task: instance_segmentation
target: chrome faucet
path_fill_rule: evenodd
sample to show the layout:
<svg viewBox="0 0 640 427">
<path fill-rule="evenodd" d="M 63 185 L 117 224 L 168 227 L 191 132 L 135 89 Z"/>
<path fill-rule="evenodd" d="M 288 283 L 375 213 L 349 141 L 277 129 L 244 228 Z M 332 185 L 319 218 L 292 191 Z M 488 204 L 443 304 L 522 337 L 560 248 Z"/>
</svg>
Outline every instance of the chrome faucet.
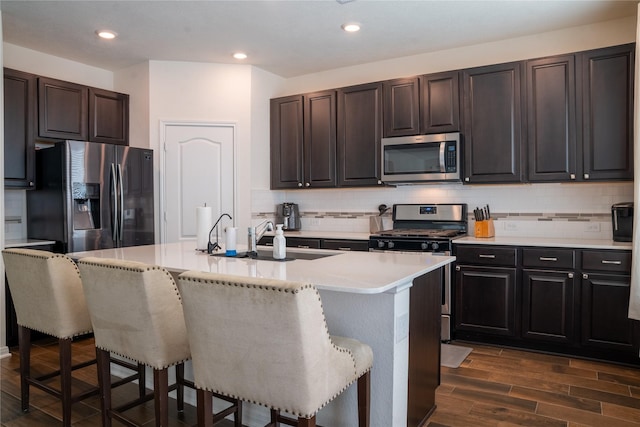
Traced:
<svg viewBox="0 0 640 427">
<path fill-rule="evenodd" d="M 267 231 L 273 231 L 273 222 L 269 220 L 266 220 L 257 226 L 253 227 L 248 227 L 248 239 L 247 256 L 251 258 L 257 258 L 257 243 L 263 236 Z"/>
</svg>

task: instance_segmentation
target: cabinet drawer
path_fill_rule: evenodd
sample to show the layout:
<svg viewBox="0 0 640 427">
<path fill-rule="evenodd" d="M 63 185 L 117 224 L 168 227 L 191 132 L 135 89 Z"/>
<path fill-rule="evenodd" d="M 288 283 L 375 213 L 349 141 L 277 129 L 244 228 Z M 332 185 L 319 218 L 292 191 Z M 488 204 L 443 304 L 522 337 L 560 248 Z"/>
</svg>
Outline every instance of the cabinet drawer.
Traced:
<svg viewBox="0 0 640 427">
<path fill-rule="evenodd" d="M 522 254 L 522 261 L 523 267 L 534 267 L 560 269 L 571 269 L 575 268 L 575 251 L 568 249 L 535 248 L 534 248 L 524 248 Z"/>
<path fill-rule="evenodd" d="M 321 245 L 320 244 L 320 239 L 310 238 L 288 237 L 285 234 L 286 242 L 286 246 L 289 247 L 307 248 L 316 249 L 320 249 Z"/>
<path fill-rule="evenodd" d="M 458 264 L 473 264 L 499 266 L 515 266 L 517 258 L 517 248 L 513 247 L 495 247 L 487 245 L 485 246 L 477 246 L 457 245 L 456 256 Z"/>
<path fill-rule="evenodd" d="M 603 271 L 625 273 L 629 273 L 631 269 L 631 251 L 615 251 L 611 250 L 593 251 L 588 251 L 586 250 L 582 252 L 582 270 L 588 270 Z"/>
<path fill-rule="evenodd" d="M 368 251 L 368 241 L 349 240 L 333 239 L 323 239 L 322 244 L 322 249 L 327 249 L 349 251 Z"/>
</svg>

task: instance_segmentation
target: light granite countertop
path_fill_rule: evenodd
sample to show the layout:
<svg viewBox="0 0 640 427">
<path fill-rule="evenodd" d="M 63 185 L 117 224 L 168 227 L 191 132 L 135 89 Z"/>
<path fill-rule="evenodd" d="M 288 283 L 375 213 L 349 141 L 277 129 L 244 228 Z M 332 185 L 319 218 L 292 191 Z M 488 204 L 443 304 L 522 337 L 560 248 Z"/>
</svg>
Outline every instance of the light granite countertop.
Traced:
<svg viewBox="0 0 640 427">
<path fill-rule="evenodd" d="M 567 238 L 529 237 L 504 237 L 478 238 L 471 236 L 465 236 L 454 240 L 453 244 L 475 244 L 494 245 L 517 246 L 555 247 L 564 248 L 602 249 L 632 250 L 632 242 L 616 242 L 610 239 L 589 239 Z"/>
<path fill-rule="evenodd" d="M 129 260 L 162 266 L 173 272 L 193 270 L 235 275 L 307 282 L 312 284 L 320 289 L 363 294 L 373 294 L 385 292 L 409 285 L 413 279 L 442 267 L 454 261 L 455 257 L 427 253 L 371 252 L 287 248 L 287 257 L 296 258 L 290 261 L 226 257 L 223 250 L 218 252 L 218 256 L 212 256 L 196 250 L 196 241 L 183 241 L 183 242 L 79 252 L 68 254 L 76 260 L 88 256 Z M 272 252 L 272 247 L 260 246 L 258 250 L 263 250 L 269 257 Z M 325 255 L 329 256 L 313 259 L 303 259 L 304 255 L 310 256 Z M 246 250 L 246 245 L 238 245 L 237 250 L 241 252 Z"/>
</svg>

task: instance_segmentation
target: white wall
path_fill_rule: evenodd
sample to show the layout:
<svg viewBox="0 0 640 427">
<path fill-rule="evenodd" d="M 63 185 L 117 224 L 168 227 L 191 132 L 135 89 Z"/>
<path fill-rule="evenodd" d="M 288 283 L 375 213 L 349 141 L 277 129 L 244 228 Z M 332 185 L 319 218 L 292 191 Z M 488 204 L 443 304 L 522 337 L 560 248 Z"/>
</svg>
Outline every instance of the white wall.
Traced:
<svg viewBox="0 0 640 427">
<path fill-rule="evenodd" d="M 160 121 L 194 121 L 236 123 L 237 136 L 237 168 L 236 175 L 238 192 L 236 202 L 237 211 L 234 218 L 236 226 L 247 229 L 251 220 L 251 129 L 251 99 L 252 67 L 245 65 L 232 65 L 180 62 L 149 61 L 149 127 L 150 147 L 155 150 L 160 150 Z M 158 181 L 155 188 L 159 188 Z"/>
<path fill-rule="evenodd" d="M 149 100 L 150 96 L 149 91 L 149 62 L 144 62 L 113 73 L 114 75 L 114 90 L 118 92 L 129 94 L 130 98 L 129 108 L 130 128 L 129 136 L 131 147 L 149 148 L 150 144 L 149 119 L 149 111 L 150 107 Z"/>
<path fill-rule="evenodd" d="M 8 43 L 4 43 L 3 57 L 5 67 L 32 73 L 38 75 L 95 87 L 107 90 L 113 90 L 113 73 L 110 71 L 90 66 L 76 62 L 18 46 Z"/>
<path fill-rule="evenodd" d="M 592 25 L 576 27 L 530 36 L 511 39 L 406 57 L 321 72 L 287 79 L 283 89 L 277 96 L 301 93 L 403 77 L 527 59 L 635 42 L 635 16 L 622 19 L 609 21 Z"/>
</svg>

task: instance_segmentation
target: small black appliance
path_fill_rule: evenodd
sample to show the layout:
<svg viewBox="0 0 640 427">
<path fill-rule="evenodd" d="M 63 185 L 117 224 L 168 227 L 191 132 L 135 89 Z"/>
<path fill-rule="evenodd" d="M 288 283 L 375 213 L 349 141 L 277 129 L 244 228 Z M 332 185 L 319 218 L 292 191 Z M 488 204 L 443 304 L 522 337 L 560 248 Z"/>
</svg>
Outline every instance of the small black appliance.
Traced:
<svg viewBox="0 0 640 427">
<path fill-rule="evenodd" d="M 276 224 L 283 224 L 283 230 L 300 230 L 301 224 L 298 205 L 294 203 L 283 203 L 276 206 Z"/>
<path fill-rule="evenodd" d="M 631 242 L 633 235 L 633 202 L 625 202 L 623 203 L 619 203 L 612 205 L 612 216 L 613 240 L 619 242 Z"/>
</svg>

